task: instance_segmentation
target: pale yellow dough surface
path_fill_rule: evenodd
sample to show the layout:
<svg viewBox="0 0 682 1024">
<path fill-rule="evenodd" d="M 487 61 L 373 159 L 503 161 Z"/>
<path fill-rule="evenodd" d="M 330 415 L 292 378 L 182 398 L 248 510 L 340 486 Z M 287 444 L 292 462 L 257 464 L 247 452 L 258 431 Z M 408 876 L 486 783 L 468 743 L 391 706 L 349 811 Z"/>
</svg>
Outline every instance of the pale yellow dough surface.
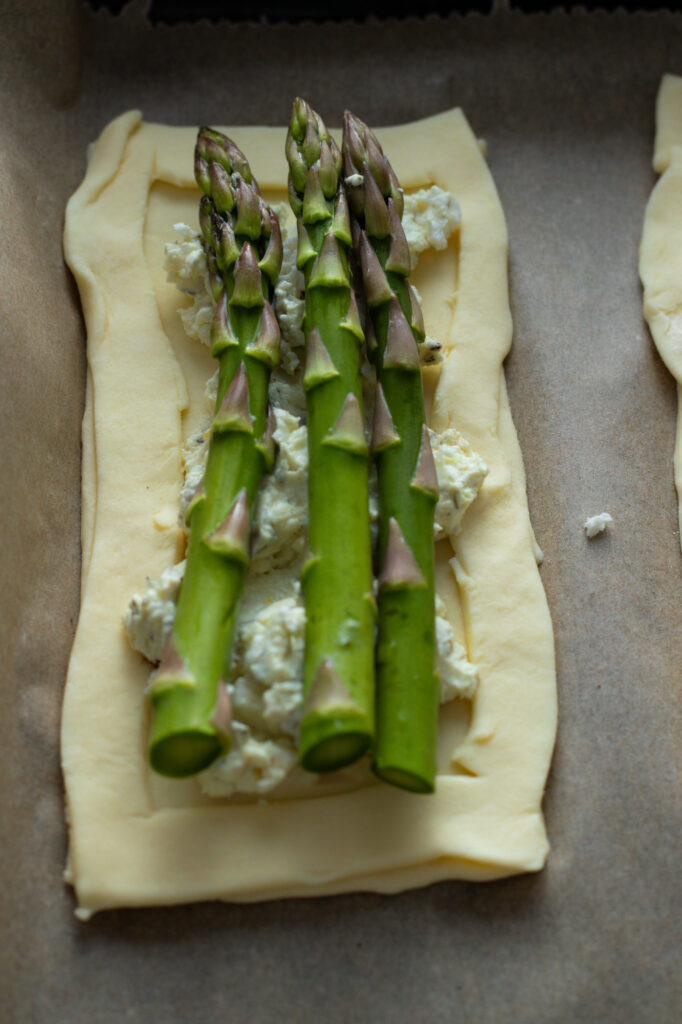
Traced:
<svg viewBox="0 0 682 1024">
<path fill-rule="evenodd" d="M 184 337 L 176 311 L 183 297 L 163 279 L 163 241 L 171 241 L 174 220 L 196 221 L 197 195 L 191 173 L 195 130 L 144 124 L 134 111 L 108 125 L 92 152 L 85 180 L 68 207 L 64 247 L 81 293 L 88 335 L 88 388 L 83 433 L 83 601 L 67 682 L 62 723 L 62 755 L 70 822 L 69 879 L 74 882 L 81 916 L 106 907 L 176 903 L 207 899 L 251 900 L 363 890 L 393 892 L 447 878 L 486 880 L 542 868 L 548 847 L 540 806 L 555 736 L 556 704 L 553 633 L 535 559 L 520 449 L 511 419 L 502 366 L 512 336 L 507 281 L 507 233 L 501 206 L 479 146 L 460 110 L 454 110 L 413 124 L 379 130 L 379 138 L 407 190 L 436 183 L 455 194 L 463 211 L 461 235 L 445 252 L 423 254 L 415 280 L 423 296 L 427 330 L 445 345 L 446 359 L 441 372 L 427 371 L 433 428 L 457 427 L 487 462 L 491 471 L 458 536 L 438 545 L 438 586 L 451 619 L 479 672 L 480 684 L 472 707 L 461 701 L 442 714 L 437 793 L 418 798 L 378 783 L 340 794 L 268 803 L 210 802 L 192 781 L 179 783 L 153 777 L 145 761 L 147 710 L 143 696 L 149 666 L 129 648 L 120 622 L 127 603 L 146 576 L 156 577 L 181 555 L 182 537 L 175 523 L 181 479 L 181 443 L 201 420 L 204 382 L 213 370 L 207 351 Z M 282 197 L 285 189 L 284 129 L 228 128 L 269 198 Z"/>
<path fill-rule="evenodd" d="M 682 77 L 665 74 L 660 86 L 656 108 L 656 137 L 653 165 L 661 176 L 653 190 L 646 209 L 640 251 L 639 273 L 644 289 L 644 314 L 659 353 L 677 382 L 678 415 L 674 462 L 674 475 L 679 498 L 679 519 L 682 537 Z"/>
</svg>

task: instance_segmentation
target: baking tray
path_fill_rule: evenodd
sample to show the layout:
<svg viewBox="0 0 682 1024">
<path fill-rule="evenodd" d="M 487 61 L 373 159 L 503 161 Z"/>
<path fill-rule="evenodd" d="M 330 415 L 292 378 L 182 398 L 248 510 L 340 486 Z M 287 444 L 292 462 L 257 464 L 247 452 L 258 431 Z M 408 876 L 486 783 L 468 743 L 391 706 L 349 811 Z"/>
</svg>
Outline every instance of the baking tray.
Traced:
<svg viewBox="0 0 682 1024">
<path fill-rule="evenodd" d="M 3 1022 L 210 1021 L 223 1014 L 233 1024 L 291 1021 L 496 1022 L 673 1022 L 680 1018 L 680 697 L 682 564 L 672 472 L 676 392 L 643 323 L 636 259 L 644 207 L 655 178 L 651 168 L 654 98 L 663 71 L 681 72 L 682 20 L 679 14 L 518 14 L 275 26 L 228 23 L 149 27 L 145 3 L 132 3 L 116 18 L 71 2 L 2 4 L 4 105 L 0 106 L 3 228 L 12 255 L 2 263 L 4 541 L 2 552 L 2 822 L 0 918 L 5 936 L 0 959 Z M 79 601 L 79 478 L 85 363 L 83 327 L 75 288 L 63 264 L 60 245 L 64 203 L 82 178 L 86 145 L 122 110 L 139 106 L 149 121 L 283 124 L 295 93 L 302 93 L 334 124 L 348 105 L 370 123 L 404 122 L 459 104 L 483 139 L 508 220 L 515 341 L 507 366 L 511 405 L 526 460 L 531 515 L 545 558 L 541 571 L 556 629 L 561 728 L 544 806 L 553 850 L 543 873 L 487 885 L 445 883 L 390 898 L 361 894 L 317 900 L 105 912 L 84 926 L 73 918 L 73 896 L 60 879 L 67 849 L 58 754 L 59 708 Z M 588 543 L 581 528 L 586 515 L 607 510 L 615 520 L 607 536 Z"/>
</svg>

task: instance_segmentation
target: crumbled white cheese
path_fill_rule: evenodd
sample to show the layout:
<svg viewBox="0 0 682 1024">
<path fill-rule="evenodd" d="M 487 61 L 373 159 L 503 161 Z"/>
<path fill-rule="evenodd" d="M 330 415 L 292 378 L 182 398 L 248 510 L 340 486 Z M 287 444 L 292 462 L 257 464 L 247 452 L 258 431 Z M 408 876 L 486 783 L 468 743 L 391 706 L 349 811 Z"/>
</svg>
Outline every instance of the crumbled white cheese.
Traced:
<svg viewBox="0 0 682 1024">
<path fill-rule="evenodd" d="M 429 429 L 431 444 L 439 485 L 439 495 L 434 514 L 434 539 L 437 541 L 460 531 L 462 519 L 466 510 L 476 497 L 488 472 L 488 468 L 483 459 L 473 451 L 470 445 L 456 430 L 450 428 L 438 433 Z"/>
<path fill-rule="evenodd" d="M 212 417 L 216 406 L 220 372 L 217 368 L 207 382 L 204 389 L 204 396 L 207 406 L 208 414 Z"/>
<path fill-rule="evenodd" d="M 295 748 L 303 700 L 303 673 L 305 610 L 298 594 L 264 607 L 251 619 L 240 617 L 232 663 L 232 676 L 239 674 L 229 685 L 235 719 L 232 730 L 234 745 L 226 756 L 217 760 L 199 779 L 206 793 L 229 795 L 234 792 L 265 794 L 281 783 L 297 763 Z"/>
<path fill-rule="evenodd" d="M 440 343 L 434 339 L 426 335 L 423 340 L 419 345 L 420 356 L 423 363 L 428 365 L 442 361 L 442 347 Z"/>
<path fill-rule="evenodd" d="M 183 447 L 182 454 L 184 481 L 180 496 L 180 518 L 184 521 L 184 515 L 196 488 L 202 479 L 206 468 L 210 438 L 210 424 L 216 404 L 220 370 L 216 370 L 207 381 L 204 391 L 204 396 L 206 404 L 206 423 L 204 428 L 188 438 Z"/>
<path fill-rule="evenodd" d="M 601 513 L 587 518 L 584 524 L 584 529 L 588 539 L 592 539 L 598 535 L 605 532 L 607 526 L 613 522 L 612 516 L 606 512 Z"/>
<path fill-rule="evenodd" d="M 263 718 L 268 731 L 274 734 L 285 733 L 290 735 L 296 741 L 302 712 L 302 682 L 298 679 L 286 681 L 273 683 L 263 694 Z"/>
<path fill-rule="evenodd" d="M 205 469 L 209 445 L 210 431 L 204 430 L 190 437 L 184 446 L 182 454 L 184 473 L 184 481 L 180 496 L 180 510 L 183 517 L 198 485 L 203 477 Z"/>
<path fill-rule="evenodd" d="M 212 302 L 206 285 L 206 259 L 199 236 L 191 227 L 181 222 L 174 225 L 174 229 L 180 237 L 180 241 L 167 243 L 165 247 L 165 266 L 168 281 L 175 284 L 180 291 L 192 297 L 192 305 L 180 308 L 178 312 L 185 331 L 189 337 L 197 340 L 209 347 L 213 311 Z"/>
<path fill-rule="evenodd" d="M 305 308 L 303 274 L 296 268 L 297 242 L 297 232 L 286 225 L 287 210 L 284 204 L 275 204 L 274 208 L 280 219 L 283 244 L 283 256 L 281 270 L 274 290 L 275 300 L 275 309 L 281 332 L 280 353 L 280 363 L 289 374 L 294 373 L 301 361 L 293 350 L 304 346 L 305 340 L 301 326 Z"/>
<path fill-rule="evenodd" d="M 237 658 L 238 665 L 245 677 L 262 690 L 277 682 L 300 682 L 302 677 L 304 645 L 305 613 L 302 601 L 300 596 L 283 599 L 263 608 L 254 618 L 241 625 Z"/>
<path fill-rule="evenodd" d="M 457 642 L 452 625 L 446 617 L 444 602 L 436 597 L 436 620 L 437 669 L 440 679 L 440 703 L 445 703 L 457 698 L 472 699 L 478 683 L 477 668 L 468 661 L 466 649 Z"/>
<path fill-rule="evenodd" d="M 248 725 L 235 721 L 232 727 L 232 748 L 226 756 L 218 760 L 198 778 L 202 789 L 209 796 L 228 796 L 238 793 L 264 795 L 281 783 L 291 772 L 297 763 L 297 754 L 293 743 L 282 738 L 276 740 L 255 737 Z"/>
<path fill-rule="evenodd" d="M 173 228 L 181 241 L 170 242 L 165 245 L 165 266 L 168 281 L 175 284 L 178 289 L 186 294 L 193 295 L 205 291 L 206 259 L 199 235 L 195 230 L 183 222 L 173 224 Z"/>
<path fill-rule="evenodd" d="M 124 627 L 132 647 L 152 662 L 157 662 L 161 659 L 167 638 L 171 631 L 175 616 L 176 604 L 185 566 L 184 561 L 165 570 L 157 582 L 148 578 L 145 592 L 132 598 L 124 617 Z"/>
<path fill-rule="evenodd" d="M 286 597 L 262 608 L 250 619 L 240 618 L 233 662 L 233 672 L 238 673 L 234 686 L 233 702 L 236 714 L 254 728 L 274 736 L 283 735 L 296 739 L 303 698 L 303 668 L 305 624 L 306 618 L 302 599 L 299 592 L 294 596 Z"/>
<path fill-rule="evenodd" d="M 192 296 L 192 305 L 178 310 L 185 331 L 188 337 L 197 340 L 207 347 L 210 347 L 211 339 L 211 331 L 213 316 L 213 309 L 211 301 L 207 292 Z"/>
<path fill-rule="evenodd" d="M 252 680 L 239 675 L 233 682 L 228 684 L 228 690 L 231 698 L 232 712 L 236 720 L 257 729 L 262 725 L 262 703 L 259 689 L 253 686 Z M 235 651 L 241 638 L 241 632 L 238 627 L 235 642 Z"/>
<path fill-rule="evenodd" d="M 290 377 L 282 367 L 276 367 L 271 373 L 269 389 L 269 395 L 271 403 L 278 408 L 297 416 L 301 421 L 305 421 L 307 413 L 305 395 L 301 382 L 301 377 L 300 373 Z"/>
<path fill-rule="evenodd" d="M 273 437 L 278 446 L 278 454 L 273 471 L 265 478 L 256 504 L 252 564 L 253 571 L 259 573 L 270 572 L 272 568 L 290 563 L 301 553 L 304 543 L 304 533 L 307 520 L 307 471 L 308 467 L 307 430 L 297 417 L 275 406 L 276 429 Z"/>
<path fill-rule="evenodd" d="M 446 247 L 450 236 L 461 226 L 461 211 L 455 196 L 435 185 L 404 196 L 404 207 L 402 222 L 414 266 L 420 253 L 430 248 L 441 250 Z"/>
</svg>

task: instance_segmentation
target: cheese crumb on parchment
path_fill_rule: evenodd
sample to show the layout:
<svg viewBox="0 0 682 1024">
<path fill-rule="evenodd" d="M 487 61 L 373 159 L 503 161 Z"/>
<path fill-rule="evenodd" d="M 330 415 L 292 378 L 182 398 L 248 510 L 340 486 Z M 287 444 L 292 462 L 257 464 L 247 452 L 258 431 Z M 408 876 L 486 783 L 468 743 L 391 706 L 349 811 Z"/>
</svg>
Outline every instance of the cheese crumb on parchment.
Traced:
<svg viewBox="0 0 682 1024">
<path fill-rule="evenodd" d="M 607 526 L 614 522 L 611 515 L 605 511 L 601 513 L 587 518 L 584 524 L 584 529 L 588 539 L 592 539 L 606 531 Z"/>
<path fill-rule="evenodd" d="M 305 400 L 300 380 L 302 351 L 305 341 L 301 326 L 304 309 L 303 276 L 296 268 L 296 236 L 282 215 L 284 254 L 282 272 L 275 290 L 275 306 L 282 333 L 281 362 L 271 376 L 271 393 L 275 411 L 278 454 L 273 472 L 264 478 L 255 511 L 252 557 L 238 619 L 228 686 L 234 714 L 232 749 L 198 778 L 204 792 L 217 797 L 238 793 L 264 796 L 286 779 L 298 763 L 296 745 L 302 708 L 305 612 L 298 580 L 303 553 L 307 515 L 307 429 L 305 425 Z M 435 509 L 434 539 L 456 533 L 487 472 L 487 466 L 454 429 L 439 435 L 430 431 L 439 484 L 439 498 Z M 166 570 L 158 581 L 148 580 L 145 592 L 132 598 L 123 623 L 132 646 L 153 662 L 159 662 L 172 627 L 185 562 Z M 166 245 L 167 278 L 192 299 L 192 305 L 178 311 L 187 335 L 209 345 L 213 306 L 206 286 L 206 261 L 198 234 L 185 224 L 174 225 L 180 240 Z M 444 248 L 451 233 L 460 225 L 459 207 L 455 199 L 435 186 L 405 197 L 404 225 L 414 261 L 427 247 Z M 478 676 L 446 617 L 444 603 L 437 597 L 436 612 L 437 666 L 441 684 L 441 702 L 473 696 Z M 208 427 L 187 440 L 183 453 L 185 478 L 180 503 L 183 512 L 205 469 L 210 432 Z M 206 384 L 207 424 L 216 402 L 217 373 Z M 421 346 L 424 362 L 437 357 L 440 346 L 431 338 Z M 375 476 L 370 501 L 374 521 L 378 516 Z"/>
</svg>

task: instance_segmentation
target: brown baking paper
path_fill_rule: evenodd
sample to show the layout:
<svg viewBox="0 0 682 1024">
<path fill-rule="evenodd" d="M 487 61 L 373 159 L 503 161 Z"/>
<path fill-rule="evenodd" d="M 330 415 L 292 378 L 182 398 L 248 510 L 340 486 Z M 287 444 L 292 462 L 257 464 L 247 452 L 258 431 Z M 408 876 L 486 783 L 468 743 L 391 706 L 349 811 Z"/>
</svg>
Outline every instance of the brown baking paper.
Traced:
<svg viewBox="0 0 682 1024">
<path fill-rule="evenodd" d="M 89 13 L 76 2 L 2 4 L 1 209 L 5 256 L 0 267 L 2 301 L 4 520 L 2 589 L 3 713 L 0 719 L 2 782 L 0 1017 L 1 1022 L 209 1022 L 437 1022 L 669 1022 L 680 1016 L 680 698 L 682 565 L 672 473 L 676 393 L 643 324 L 636 261 L 643 211 L 651 188 L 654 98 L 663 71 L 682 73 L 682 17 L 675 15 L 495 15 L 337 25 L 148 27 L 141 2 L 117 17 Z M 362 894 L 316 900 L 104 912 L 85 925 L 73 919 L 73 894 L 62 882 L 66 845 L 58 746 L 59 708 L 79 604 L 79 480 L 85 364 L 84 335 L 77 294 L 60 254 L 64 204 L 83 176 L 86 146 L 109 120 L 129 107 L 163 123 L 284 123 L 293 94 L 303 94 L 334 124 L 348 105 L 371 124 L 399 123 L 459 105 L 489 148 L 490 165 L 509 221 L 515 341 L 507 367 L 511 403 L 525 458 L 532 519 L 545 557 L 542 573 L 556 629 L 560 698 L 560 733 L 545 804 L 552 851 L 544 873 L 486 885 L 447 883 L 391 897 Z M 614 516 L 608 535 L 588 543 L 581 528 L 586 516 L 603 510 Z"/>
</svg>

